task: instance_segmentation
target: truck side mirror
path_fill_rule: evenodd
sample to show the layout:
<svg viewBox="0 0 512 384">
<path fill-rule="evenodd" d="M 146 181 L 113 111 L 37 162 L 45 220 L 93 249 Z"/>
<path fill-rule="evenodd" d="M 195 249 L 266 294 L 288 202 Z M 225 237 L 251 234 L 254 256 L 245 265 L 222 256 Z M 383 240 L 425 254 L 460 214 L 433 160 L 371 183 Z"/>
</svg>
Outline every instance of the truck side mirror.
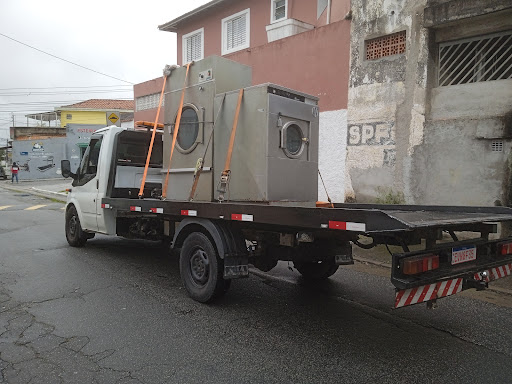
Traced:
<svg viewBox="0 0 512 384">
<path fill-rule="evenodd" d="M 71 172 L 70 160 L 61 160 L 61 168 L 62 176 L 65 178 L 72 177 L 74 180 L 76 177 L 76 175 Z"/>
</svg>

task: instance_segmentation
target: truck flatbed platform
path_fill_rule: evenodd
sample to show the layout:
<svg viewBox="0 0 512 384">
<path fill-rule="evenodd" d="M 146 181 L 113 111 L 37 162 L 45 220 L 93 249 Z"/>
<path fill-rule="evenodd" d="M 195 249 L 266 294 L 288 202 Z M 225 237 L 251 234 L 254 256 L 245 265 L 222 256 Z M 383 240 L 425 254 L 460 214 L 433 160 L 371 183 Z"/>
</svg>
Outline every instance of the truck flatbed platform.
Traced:
<svg viewBox="0 0 512 384">
<path fill-rule="evenodd" d="M 470 230 L 475 225 L 508 221 L 512 221 L 512 208 L 503 207 L 424 206 L 361 204 L 335 204 L 334 208 L 271 205 L 239 202 L 198 202 L 152 199 L 135 199 L 103 198 L 101 202 L 112 209 L 116 209 L 120 211 L 135 211 L 150 214 L 156 213 L 174 217 L 187 216 L 195 216 L 212 220 L 234 220 L 274 226 L 313 229 L 339 229 L 367 234 L 378 233 L 409 231 L 417 229 L 436 228 L 459 230 Z"/>
</svg>

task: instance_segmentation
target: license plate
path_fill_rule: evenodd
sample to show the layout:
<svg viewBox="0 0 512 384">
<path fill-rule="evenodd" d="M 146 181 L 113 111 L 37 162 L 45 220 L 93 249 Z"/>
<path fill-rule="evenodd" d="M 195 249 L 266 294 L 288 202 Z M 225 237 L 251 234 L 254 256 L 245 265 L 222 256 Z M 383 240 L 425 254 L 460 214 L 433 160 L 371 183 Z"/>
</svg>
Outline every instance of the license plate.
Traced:
<svg viewBox="0 0 512 384">
<path fill-rule="evenodd" d="M 452 259 L 451 264 L 453 265 L 471 261 L 476 260 L 477 254 L 476 250 L 476 246 L 462 246 L 464 247 L 460 247 L 452 248 Z"/>
</svg>

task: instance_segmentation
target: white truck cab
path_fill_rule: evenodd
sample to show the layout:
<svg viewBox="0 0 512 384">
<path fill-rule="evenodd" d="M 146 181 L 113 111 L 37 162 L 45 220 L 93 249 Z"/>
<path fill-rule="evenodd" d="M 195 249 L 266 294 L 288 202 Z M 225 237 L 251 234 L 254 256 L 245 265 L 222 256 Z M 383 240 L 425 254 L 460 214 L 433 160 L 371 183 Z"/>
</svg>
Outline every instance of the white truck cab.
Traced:
<svg viewBox="0 0 512 384">
<path fill-rule="evenodd" d="M 101 202 L 103 197 L 130 197 L 137 198 L 142 179 L 151 136 L 151 132 L 144 130 L 136 130 L 111 126 L 96 131 L 91 137 L 89 145 L 84 153 L 76 173 L 71 173 L 67 159 L 62 162 L 63 177 L 73 176 L 72 189 L 67 198 L 66 213 L 66 235 L 69 241 L 77 245 L 83 245 L 87 239 L 93 237 L 95 233 L 113 235 L 117 234 L 116 219 L 113 210 L 103 208 Z M 155 139 L 144 191 L 146 197 L 151 196 L 152 191 L 161 190 L 162 146 L 161 132 L 157 132 Z"/>
</svg>

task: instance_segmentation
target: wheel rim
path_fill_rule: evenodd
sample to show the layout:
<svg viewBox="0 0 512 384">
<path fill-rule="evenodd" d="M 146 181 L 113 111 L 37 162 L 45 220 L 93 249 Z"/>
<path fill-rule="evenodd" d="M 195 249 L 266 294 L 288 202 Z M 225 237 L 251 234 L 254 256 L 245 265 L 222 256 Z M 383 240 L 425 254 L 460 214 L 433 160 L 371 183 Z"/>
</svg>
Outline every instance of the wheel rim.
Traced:
<svg viewBox="0 0 512 384">
<path fill-rule="evenodd" d="M 191 276 L 193 280 L 196 284 L 200 286 L 204 286 L 207 282 L 209 277 L 209 261 L 207 253 L 202 249 L 196 249 L 193 253 L 190 259 L 190 266 Z"/>
<path fill-rule="evenodd" d="M 75 234 L 77 230 L 77 218 L 75 215 L 71 216 L 71 217 L 69 221 L 69 231 L 70 235 L 75 235 Z"/>
</svg>

